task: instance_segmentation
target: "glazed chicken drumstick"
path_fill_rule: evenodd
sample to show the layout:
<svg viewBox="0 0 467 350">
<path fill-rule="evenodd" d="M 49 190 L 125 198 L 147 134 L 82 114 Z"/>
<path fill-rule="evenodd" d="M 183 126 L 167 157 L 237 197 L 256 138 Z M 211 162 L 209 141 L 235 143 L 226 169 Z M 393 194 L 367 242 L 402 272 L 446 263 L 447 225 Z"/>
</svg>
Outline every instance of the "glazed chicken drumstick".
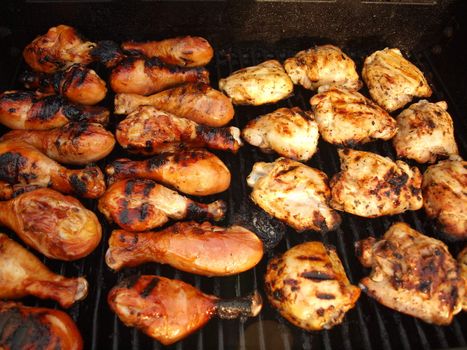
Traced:
<svg viewBox="0 0 467 350">
<path fill-rule="evenodd" d="M 240 317 L 255 317 L 261 311 L 262 305 L 261 297 L 257 291 L 246 297 L 240 297 L 232 299 L 221 299 L 217 296 L 205 294 L 194 287 L 179 280 L 173 280 L 159 276 L 143 275 L 129 278 L 121 282 L 108 293 L 108 302 L 111 308 L 126 326 L 135 327 L 165 345 L 170 345 L 184 338 L 201 328 L 214 316 L 225 319 L 232 319 Z"/>
<path fill-rule="evenodd" d="M 4 234 L 0 233 L 0 260 L 3 262 L 0 265 L 0 298 L 7 299 L 16 299 L 31 295 L 43 299 L 51 299 L 57 301 L 62 307 L 67 308 L 76 302 L 83 299 L 87 296 L 88 284 L 84 278 L 68 278 L 54 273 L 41 263 L 39 259 L 27 250 Z"/>
</svg>

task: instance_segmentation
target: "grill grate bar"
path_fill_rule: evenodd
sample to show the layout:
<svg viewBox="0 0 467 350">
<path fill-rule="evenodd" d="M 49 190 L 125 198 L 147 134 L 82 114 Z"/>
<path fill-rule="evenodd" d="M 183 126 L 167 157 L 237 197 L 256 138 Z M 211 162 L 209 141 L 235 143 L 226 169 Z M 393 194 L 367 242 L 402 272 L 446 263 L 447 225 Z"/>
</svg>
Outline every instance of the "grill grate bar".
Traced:
<svg viewBox="0 0 467 350">
<path fill-rule="evenodd" d="M 464 346 L 464 348 L 467 344 L 464 335 L 465 329 L 464 327 L 464 331 L 462 330 L 458 320 L 455 318 L 454 317 L 453 323 L 453 327 L 454 333 L 456 337 L 457 342 L 460 346 Z"/>
<path fill-rule="evenodd" d="M 424 349 L 429 349 L 431 348 L 425 333 L 423 330 L 419 320 L 415 318 L 413 318 L 413 321 L 415 325 L 417 332 L 419 335 L 421 341 L 421 345 L 423 348 Z"/>
</svg>

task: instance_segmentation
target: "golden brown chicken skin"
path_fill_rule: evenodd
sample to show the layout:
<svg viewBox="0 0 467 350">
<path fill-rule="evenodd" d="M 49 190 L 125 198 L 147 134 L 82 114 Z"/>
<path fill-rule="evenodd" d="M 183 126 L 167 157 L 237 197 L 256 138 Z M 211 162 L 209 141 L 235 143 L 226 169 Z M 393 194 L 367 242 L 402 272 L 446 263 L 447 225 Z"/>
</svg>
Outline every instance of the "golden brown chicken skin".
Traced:
<svg viewBox="0 0 467 350">
<path fill-rule="evenodd" d="M 119 180 L 130 178 L 142 178 L 151 179 L 176 189 L 181 192 L 191 195 L 203 196 L 215 194 L 227 190 L 230 185 L 231 177 L 230 172 L 223 162 L 215 155 L 203 149 L 193 149 L 191 150 L 184 150 L 174 153 L 164 153 L 142 161 L 133 161 L 129 159 L 118 159 L 107 165 L 105 171 L 107 175 L 108 182 L 111 184 Z"/>
<path fill-rule="evenodd" d="M 463 311 L 467 311 L 467 245 L 459 254 L 457 258 L 458 263 L 460 267 L 461 278 L 462 277 L 464 281 L 465 291 L 463 301 Z"/>
<path fill-rule="evenodd" d="M 362 279 L 360 285 L 364 292 L 382 304 L 397 311 L 419 318 L 425 322 L 440 325 L 447 325 L 451 323 L 453 316 L 462 310 L 462 304 L 465 291 L 465 287 L 455 260 L 450 254 L 446 245 L 440 241 L 422 234 L 404 223 L 399 222 L 392 225 L 381 239 L 377 240 L 373 237 L 357 242 L 356 247 L 357 256 L 365 267 L 372 267 L 371 275 Z"/>
<path fill-rule="evenodd" d="M 64 311 L 38 307 L 30 307 L 14 302 L 0 302 L 0 336 L 0 348 L 6 349 L 51 350 L 83 350 L 83 343 L 81 335 L 76 325 L 70 317 Z"/>
</svg>

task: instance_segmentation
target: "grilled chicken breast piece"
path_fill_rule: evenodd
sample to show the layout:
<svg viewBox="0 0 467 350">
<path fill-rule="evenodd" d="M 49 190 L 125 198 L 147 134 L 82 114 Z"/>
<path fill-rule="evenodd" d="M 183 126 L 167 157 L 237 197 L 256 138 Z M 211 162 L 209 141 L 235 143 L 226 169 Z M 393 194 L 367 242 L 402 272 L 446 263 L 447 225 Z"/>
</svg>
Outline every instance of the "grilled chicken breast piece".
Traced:
<svg viewBox="0 0 467 350">
<path fill-rule="evenodd" d="M 319 93 L 313 96 L 310 101 L 321 136 L 328 142 L 337 145 L 349 147 L 359 144 L 366 143 L 376 139 L 389 140 L 397 133 L 396 121 L 383 109 L 359 93 L 342 87 L 332 87 L 330 88 L 320 88 Z"/>
<path fill-rule="evenodd" d="M 172 280 L 164 277 L 151 275 L 144 275 L 140 276 L 133 276 L 122 281 L 108 293 L 108 304 L 126 326 L 135 327 L 165 345 L 170 345 L 184 338 L 201 328 L 214 316 L 225 319 L 232 319 L 240 317 L 254 317 L 258 315 L 262 307 L 261 295 L 255 291 L 249 296 L 230 299 L 221 299 L 216 296 L 205 294 L 191 285 L 179 280 Z"/>
<path fill-rule="evenodd" d="M 330 204 L 332 208 L 364 217 L 376 217 L 401 213 L 407 210 L 419 210 L 423 204 L 421 189 L 422 176 L 418 168 L 412 167 L 401 161 L 394 162 L 389 158 L 369 152 L 358 151 L 350 149 L 342 149 L 338 151 L 341 162 L 341 172 L 333 176 L 330 182 L 332 197 Z"/>
<path fill-rule="evenodd" d="M 264 152 L 269 152 L 274 151 L 282 156 L 296 160 L 303 161 L 307 161 L 316 153 L 319 136 L 318 127 L 311 112 L 304 112 L 298 107 L 292 108 L 280 108 L 273 112 L 261 116 L 250 121 L 242 131 L 242 137 L 249 143 L 260 148 Z"/>
<path fill-rule="evenodd" d="M 384 50 L 376 51 L 365 59 L 362 74 L 364 80 L 368 88 L 372 99 L 387 111 L 391 112 L 403 107 L 415 97 L 431 97 L 432 91 L 422 72 L 414 65 L 406 59 L 403 56 L 399 49 L 395 48 L 385 48 Z"/>
<path fill-rule="evenodd" d="M 297 231 L 310 230 L 325 232 L 333 230 L 340 224 L 340 216 L 328 205 L 330 198 L 327 175 L 319 170 L 307 166 L 301 163 L 285 158 L 278 158 L 274 163 L 256 162 L 251 172 L 247 178 L 247 183 L 253 189 L 250 195 L 251 199 L 266 212 L 291 226 Z"/>
<path fill-rule="evenodd" d="M 467 311 L 467 245 L 459 254 L 457 258 L 458 263 L 460 267 L 461 278 L 462 277 L 464 281 L 465 291 L 463 301 L 463 311 Z"/>
<path fill-rule="evenodd" d="M 348 89 L 357 90 L 362 87 L 362 83 L 359 78 L 354 61 L 344 53 L 338 47 L 331 45 L 322 45 L 298 52 L 294 57 L 286 59 L 284 63 L 284 68 L 294 83 L 302 86 L 307 89 L 316 90 L 321 86 L 341 86 Z"/>
<path fill-rule="evenodd" d="M 291 80 L 284 70 L 283 66 L 276 60 L 269 60 L 257 65 L 244 68 L 236 71 L 226 78 L 220 79 L 219 84 L 220 90 L 226 93 L 231 98 L 233 103 L 237 105 L 260 105 L 270 103 L 274 103 L 287 97 L 293 92 L 293 84 Z"/>
<path fill-rule="evenodd" d="M 316 330 L 329 329 L 342 322 L 346 312 L 354 306 L 360 295 L 360 289 L 350 284 L 340 260 L 334 248 L 326 246 L 319 242 L 306 242 L 295 246 L 287 251 L 281 256 L 271 259 L 268 264 L 265 276 L 265 290 L 269 301 L 286 319 L 295 325 L 309 331 Z"/>
<path fill-rule="evenodd" d="M 453 316 L 462 310 L 462 303 L 465 291 L 464 284 L 455 260 L 450 254 L 446 245 L 440 241 L 422 234 L 404 223 L 399 222 L 392 225 L 379 241 L 372 237 L 356 243 L 356 253 L 363 266 L 372 268 L 370 276 L 362 279 L 360 285 L 364 292 L 382 304 L 397 311 L 419 318 L 425 322 L 440 325 L 447 325 L 451 323 Z"/>
<path fill-rule="evenodd" d="M 453 156 L 448 160 L 442 161 L 434 165 L 429 166 L 423 175 L 422 187 L 424 202 L 424 208 L 428 217 L 436 220 L 439 228 L 446 238 L 450 240 L 467 240 L 467 162 L 462 160 L 460 157 Z"/>
<path fill-rule="evenodd" d="M 411 105 L 396 117 L 398 131 L 393 140 L 393 144 L 398 156 L 413 159 L 420 163 L 434 163 L 438 157 L 454 155 L 458 155 L 458 148 L 454 136 L 454 128 L 452 119 L 447 110 L 447 103 L 443 101 L 435 103 L 430 103 L 426 99 Z"/>
</svg>

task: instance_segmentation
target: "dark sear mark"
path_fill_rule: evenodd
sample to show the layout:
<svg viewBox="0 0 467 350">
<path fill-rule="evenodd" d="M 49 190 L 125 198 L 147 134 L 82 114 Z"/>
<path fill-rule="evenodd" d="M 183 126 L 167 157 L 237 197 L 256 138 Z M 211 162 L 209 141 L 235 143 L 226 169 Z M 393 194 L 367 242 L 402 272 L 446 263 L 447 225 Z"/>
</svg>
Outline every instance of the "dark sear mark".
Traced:
<svg viewBox="0 0 467 350">
<path fill-rule="evenodd" d="M 31 91 L 16 91 L 9 93 L 5 93 L 1 95 L 0 101 L 30 101 L 33 103 L 37 102 L 37 99 L 35 93 Z"/>
<path fill-rule="evenodd" d="M 288 278 L 290 279 L 286 279 L 283 281 L 284 285 L 289 285 L 291 289 L 291 291 L 296 291 L 300 289 L 298 280 L 292 279 Z"/>
<path fill-rule="evenodd" d="M 296 257 L 297 260 L 301 260 L 318 261 L 323 261 L 323 259 L 321 257 L 317 256 L 309 256 L 301 255 Z"/>
<path fill-rule="evenodd" d="M 312 280 L 318 282 L 328 280 L 335 280 L 335 277 L 326 273 L 319 271 L 306 271 L 300 274 L 300 276 L 304 278 Z"/>
<path fill-rule="evenodd" d="M 318 299 L 327 300 L 331 300 L 335 299 L 335 296 L 333 294 L 325 293 L 317 293 L 316 296 Z"/>
<path fill-rule="evenodd" d="M 286 169 L 284 169 L 276 173 L 275 176 L 277 178 L 284 175 L 297 169 L 298 168 L 300 167 L 298 166 L 292 166 Z"/>
<path fill-rule="evenodd" d="M 126 196 L 129 196 L 133 194 L 135 183 L 137 181 L 132 180 L 128 180 L 125 186 L 124 192 Z"/>
<path fill-rule="evenodd" d="M 118 287 L 122 288 L 126 288 L 130 289 L 134 287 L 138 281 L 140 277 L 141 276 L 136 275 L 132 275 L 122 280 L 118 285 Z"/>
<path fill-rule="evenodd" d="M 66 103 L 63 97 L 57 95 L 45 96 L 42 100 L 37 102 L 35 108 L 32 108 L 31 119 L 36 119 L 45 121 L 54 118 L 55 116 Z"/>
<path fill-rule="evenodd" d="M 26 165 L 28 160 L 19 153 L 15 152 L 6 152 L 0 155 L 0 180 L 5 181 L 11 184 L 18 183 L 19 177 L 23 169 Z"/>
<path fill-rule="evenodd" d="M 155 277 L 154 276 L 151 280 L 142 291 L 141 290 L 140 296 L 144 298 L 148 297 L 153 290 L 157 285 L 159 282 L 159 278 Z"/>
<path fill-rule="evenodd" d="M 144 197 L 148 197 L 150 194 L 152 190 L 156 185 L 156 183 L 152 181 L 146 181 L 145 184 L 143 191 L 143 195 Z"/>
<path fill-rule="evenodd" d="M 160 154 L 162 155 L 155 156 L 148 159 L 146 165 L 147 163 L 147 168 L 149 171 L 153 171 L 163 166 L 169 162 L 168 157 L 171 155 L 169 154 Z"/>
<path fill-rule="evenodd" d="M 71 186 L 74 192 L 79 195 L 83 195 L 86 194 L 87 190 L 87 184 L 76 174 L 72 174 L 69 178 Z"/>
</svg>

